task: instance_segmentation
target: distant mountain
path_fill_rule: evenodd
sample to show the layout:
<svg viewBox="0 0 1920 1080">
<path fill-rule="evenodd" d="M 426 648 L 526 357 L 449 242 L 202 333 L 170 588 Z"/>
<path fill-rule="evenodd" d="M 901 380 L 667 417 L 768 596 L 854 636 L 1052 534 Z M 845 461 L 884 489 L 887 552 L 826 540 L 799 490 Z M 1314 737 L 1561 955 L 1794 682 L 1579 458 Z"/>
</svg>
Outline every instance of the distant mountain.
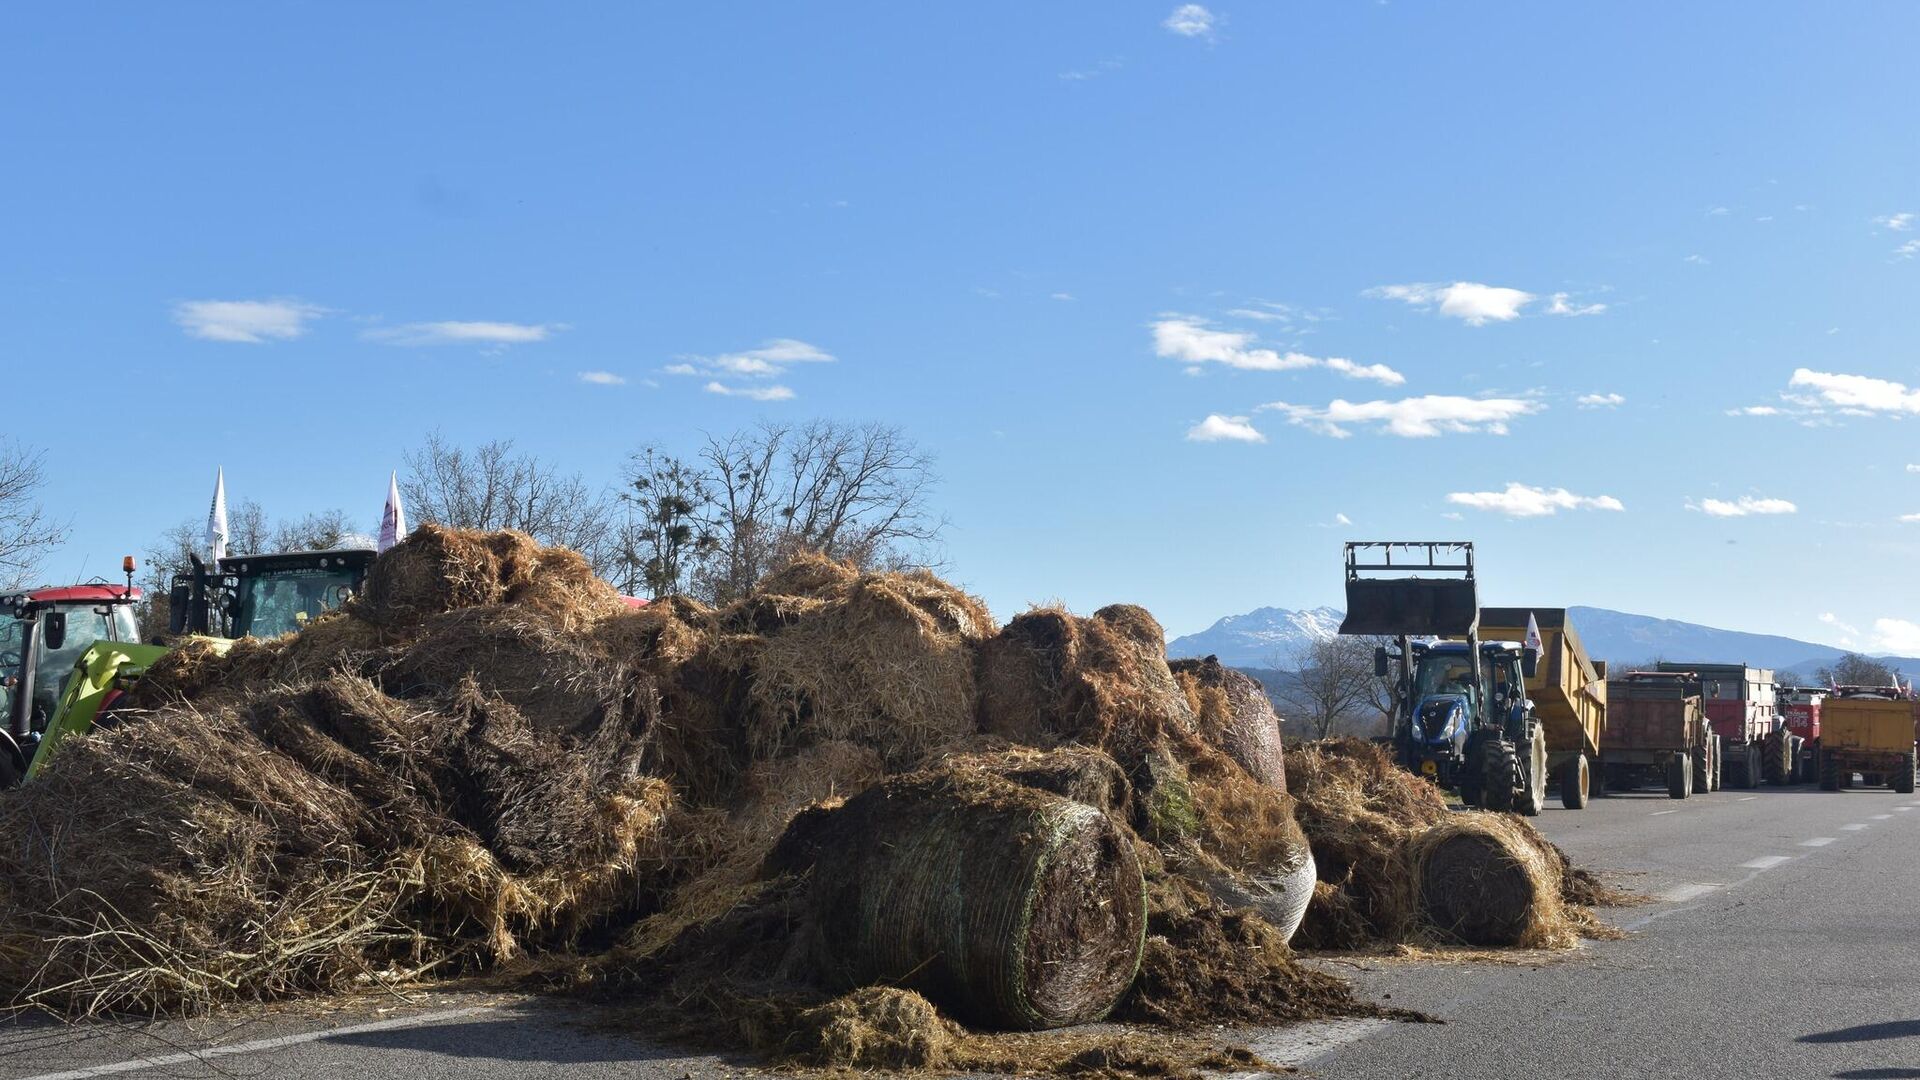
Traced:
<svg viewBox="0 0 1920 1080">
<path fill-rule="evenodd" d="M 1170 658 L 1217 656 L 1226 666 L 1242 668 L 1270 668 L 1291 663 L 1291 658 L 1302 644 L 1336 635 L 1343 612 L 1327 607 L 1305 610 L 1262 607 L 1245 614 L 1223 617 L 1206 630 L 1174 639 L 1167 644 Z"/>
<path fill-rule="evenodd" d="M 1845 655 L 1842 649 L 1780 636 L 1749 633 L 1592 607 L 1572 607 L 1568 613 L 1592 658 L 1633 665 L 1656 660 L 1744 663 L 1788 672 L 1810 679 L 1815 669 Z M 1327 607 L 1299 611 L 1268 607 L 1221 619 L 1205 631 L 1173 639 L 1167 646 L 1171 658 L 1216 655 L 1228 666 L 1267 669 L 1287 661 L 1299 646 L 1314 638 L 1336 634 L 1343 612 Z M 1882 657 L 1904 675 L 1920 675 L 1920 658 Z"/>
</svg>

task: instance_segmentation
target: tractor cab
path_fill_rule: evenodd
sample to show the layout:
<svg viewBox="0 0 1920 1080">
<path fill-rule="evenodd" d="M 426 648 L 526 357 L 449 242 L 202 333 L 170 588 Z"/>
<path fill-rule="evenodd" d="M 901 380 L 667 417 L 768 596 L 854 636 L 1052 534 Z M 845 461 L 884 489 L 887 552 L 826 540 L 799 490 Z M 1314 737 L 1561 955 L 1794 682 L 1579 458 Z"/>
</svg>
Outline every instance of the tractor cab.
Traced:
<svg viewBox="0 0 1920 1080">
<path fill-rule="evenodd" d="M 191 573 L 175 577 L 171 593 L 171 631 L 213 635 L 221 638 L 274 637 L 302 629 L 310 620 L 338 608 L 359 590 L 377 553 L 372 548 L 347 548 L 330 550 L 227 557 L 220 560 L 211 573 L 196 559 Z"/>
<path fill-rule="evenodd" d="M 131 585 L 131 558 L 126 586 L 101 583 L 47 588 L 0 595 L 0 716 L 4 716 L 4 733 L 0 733 L 0 789 L 17 783 L 57 708 L 64 684 L 81 656 L 96 642 L 138 643 L 140 639 L 133 606 L 141 599 L 141 591 Z"/>
<path fill-rule="evenodd" d="M 1525 650 L 1518 642 L 1479 642 L 1480 665 L 1473 663 L 1473 646 L 1466 642 L 1412 643 L 1411 649 L 1414 666 L 1411 696 L 1410 736 L 1413 742 L 1429 747 L 1448 746 L 1461 750 L 1477 716 L 1492 716 L 1504 729 L 1513 716 L 1524 713 Z"/>
</svg>

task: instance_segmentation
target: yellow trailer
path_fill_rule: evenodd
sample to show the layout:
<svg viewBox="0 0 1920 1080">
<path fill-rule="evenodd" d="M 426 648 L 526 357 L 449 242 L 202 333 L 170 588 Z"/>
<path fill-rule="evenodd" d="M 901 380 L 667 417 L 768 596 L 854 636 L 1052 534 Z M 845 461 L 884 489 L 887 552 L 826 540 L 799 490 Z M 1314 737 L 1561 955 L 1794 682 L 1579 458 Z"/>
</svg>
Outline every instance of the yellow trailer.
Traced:
<svg viewBox="0 0 1920 1080">
<path fill-rule="evenodd" d="M 1481 608 L 1480 633 L 1483 640 L 1526 641 L 1530 615 L 1539 629 L 1542 647 L 1535 674 L 1526 680 L 1526 690 L 1546 735 L 1549 774 L 1557 778 L 1563 805 L 1576 809 L 1585 806 L 1590 793 L 1590 774 L 1599 753 L 1601 737 L 1606 725 L 1607 695 L 1606 663 L 1591 661 L 1564 608 Z"/>
<path fill-rule="evenodd" d="M 1827 697 L 1822 710 L 1820 733 L 1820 788 L 1831 791 L 1850 785 L 1856 772 L 1870 785 L 1885 783 L 1898 793 L 1913 793 L 1916 785 L 1916 730 L 1917 702 L 1900 690 L 1878 687 L 1842 687 Z"/>
</svg>

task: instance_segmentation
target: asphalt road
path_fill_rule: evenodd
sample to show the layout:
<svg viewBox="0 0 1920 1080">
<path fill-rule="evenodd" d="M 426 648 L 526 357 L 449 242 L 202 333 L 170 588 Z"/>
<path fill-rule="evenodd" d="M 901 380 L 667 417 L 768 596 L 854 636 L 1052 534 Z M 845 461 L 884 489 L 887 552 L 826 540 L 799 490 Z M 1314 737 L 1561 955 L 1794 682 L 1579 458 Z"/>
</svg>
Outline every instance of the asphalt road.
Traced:
<svg viewBox="0 0 1920 1080">
<path fill-rule="evenodd" d="M 1241 1034 L 1272 1061 L 1297 1064 L 1311 1075 L 1354 1078 L 1615 1076 L 1920 1078 L 1920 948 L 1911 929 L 1920 888 L 1920 801 L 1875 790 L 1828 794 L 1800 788 L 1719 793 L 1676 802 L 1651 794 L 1598 799 L 1584 812 L 1550 809 L 1538 823 L 1581 864 L 1614 872 L 1616 880 L 1658 897 L 1654 904 L 1607 913 L 1630 937 L 1524 963 L 1329 962 L 1367 992 L 1442 1018 L 1444 1026 L 1343 1022 Z M 0 1024 L 0 1078 L 386 1077 L 715 1077 L 750 1072 L 738 1062 L 668 1050 L 582 1025 L 580 1016 L 554 1004 L 512 997 L 440 994 L 407 1002 L 372 999 L 329 1008 L 257 1012 L 192 1023 L 70 1026 L 26 1018 Z"/>
</svg>

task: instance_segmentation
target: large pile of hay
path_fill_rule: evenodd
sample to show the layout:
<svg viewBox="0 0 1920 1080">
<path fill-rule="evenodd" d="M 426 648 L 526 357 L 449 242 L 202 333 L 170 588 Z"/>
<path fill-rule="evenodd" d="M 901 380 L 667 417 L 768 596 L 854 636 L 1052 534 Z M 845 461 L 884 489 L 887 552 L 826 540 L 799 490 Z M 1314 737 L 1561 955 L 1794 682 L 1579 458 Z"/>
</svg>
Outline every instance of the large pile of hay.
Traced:
<svg viewBox="0 0 1920 1080">
<path fill-rule="evenodd" d="M 1504 879 L 1496 858 L 1473 872 L 1433 828 L 1449 815 L 1426 786 L 1353 747 L 1320 747 L 1283 766 L 1276 720 L 1257 684 L 1212 662 L 1167 663 L 1162 629 L 1144 609 L 1118 604 L 1084 618 L 1055 607 L 1026 612 L 1001 629 L 979 601 L 928 573 L 867 573 L 821 558 L 798 558 L 742 600 L 717 610 L 672 597 L 635 611 L 594 578 L 577 556 L 513 535 L 424 528 L 376 562 L 362 596 L 287 639 L 180 647 L 147 672 L 126 721 L 69 744 L 34 785 L 0 798 L 0 992 L 53 1009 L 173 1011 L 482 969 L 541 952 L 586 952 L 585 987 L 633 1006 L 647 1030 L 758 1050 L 795 1062 L 852 1067 L 1189 1071 L 1215 1059 L 1203 1042 L 1163 1037 L 1161 1058 L 1129 1039 L 988 1042 L 952 1022 L 1032 1029 L 1108 1016 L 1169 1027 L 1374 1012 L 1335 979 L 1298 965 L 1287 943 L 1311 903 L 1303 938 L 1322 945 L 1408 939 L 1423 916 L 1387 884 L 1414 873 L 1475 886 Z M 1466 921 L 1439 911 L 1453 935 L 1469 937 Z M 1542 853 L 1549 882 L 1573 875 Z"/>
</svg>

